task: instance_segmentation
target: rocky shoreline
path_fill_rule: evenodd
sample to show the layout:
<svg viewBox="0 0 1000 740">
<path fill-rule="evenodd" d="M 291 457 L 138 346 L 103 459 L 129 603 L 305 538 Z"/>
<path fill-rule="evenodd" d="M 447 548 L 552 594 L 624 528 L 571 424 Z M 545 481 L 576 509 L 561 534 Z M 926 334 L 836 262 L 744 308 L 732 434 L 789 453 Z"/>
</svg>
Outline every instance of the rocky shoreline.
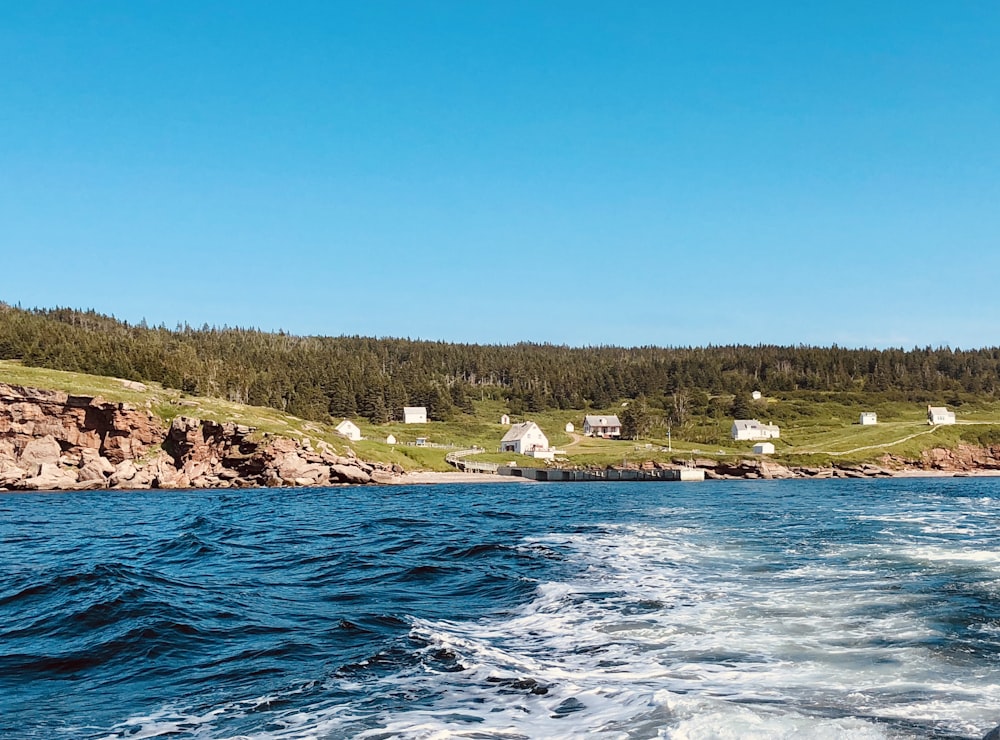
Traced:
<svg viewBox="0 0 1000 740">
<path fill-rule="evenodd" d="M 647 460 L 635 467 L 647 470 L 680 466 L 693 467 L 704 470 L 706 479 L 724 480 L 810 478 L 818 479 L 839 478 L 876 478 L 930 476 L 1000 475 L 1000 446 L 981 446 L 961 444 L 953 448 L 934 448 L 924 451 L 919 459 L 914 460 L 887 454 L 879 458 L 879 464 L 842 462 L 827 466 L 787 466 L 767 458 L 741 459 L 735 462 L 705 458 L 675 459 L 670 465 Z"/>
<path fill-rule="evenodd" d="M 340 484 L 392 483 L 404 472 L 399 467 L 361 461 L 349 449 L 344 457 L 323 441 L 313 447 L 310 441 L 256 433 L 251 427 L 179 416 L 167 427 L 147 409 L 91 397 L 0 383 L 0 490 L 35 490 L 223 488 L 278 486 L 322 486 Z"/>
</svg>

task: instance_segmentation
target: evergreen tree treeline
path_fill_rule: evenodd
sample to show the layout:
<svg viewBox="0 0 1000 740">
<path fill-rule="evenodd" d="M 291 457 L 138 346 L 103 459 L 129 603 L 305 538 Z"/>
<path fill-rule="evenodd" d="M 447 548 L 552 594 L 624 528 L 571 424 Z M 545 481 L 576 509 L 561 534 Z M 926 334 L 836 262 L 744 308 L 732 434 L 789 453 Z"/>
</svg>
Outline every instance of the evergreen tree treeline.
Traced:
<svg viewBox="0 0 1000 740">
<path fill-rule="evenodd" d="M 479 345 L 356 336 L 302 337 L 247 329 L 179 326 L 175 329 L 130 324 L 95 312 L 60 308 L 27 310 L 0 303 L 0 359 L 19 359 L 28 365 L 161 383 L 194 394 L 222 397 L 236 402 L 273 407 L 310 419 L 360 415 L 378 423 L 398 418 L 404 405 L 426 405 L 431 419 L 445 419 L 457 411 L 470 411 L 473 398 L 504 399 L 516 414 L 553 408 L 604 408 L 624 398 L 647 397 L 667 409 L 695 410 L 707 401 L 707 395 L 744 394 L 756 388 L 772 394 L 788 391 L 891 392 L 922 400 L 946 393 L 996 397 L 1000 372 L 1000 349 L 955 350 L 947 348 L 861 349 L 769 346 L 710 346 L 702 348 L 612 347 L 572 347 L 524 343 L 509 345 Z"/>
</svg>

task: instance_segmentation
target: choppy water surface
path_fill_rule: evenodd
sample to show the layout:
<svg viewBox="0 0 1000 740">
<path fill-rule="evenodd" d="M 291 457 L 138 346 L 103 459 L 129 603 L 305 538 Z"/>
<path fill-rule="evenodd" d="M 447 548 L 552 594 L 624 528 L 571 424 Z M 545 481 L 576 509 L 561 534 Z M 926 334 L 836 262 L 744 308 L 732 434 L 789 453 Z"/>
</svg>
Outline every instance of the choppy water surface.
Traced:
<svg viewBox="0 0 1000 740">
<path fill-rule="evenodd" d="M 227 492 L 92 492 L 0 495 L 0 736 L 16 738 L 657 738 L 826 738 L 981 737 L 1000 717 L 1000 479 L 476 485 Z"/>
</svg>

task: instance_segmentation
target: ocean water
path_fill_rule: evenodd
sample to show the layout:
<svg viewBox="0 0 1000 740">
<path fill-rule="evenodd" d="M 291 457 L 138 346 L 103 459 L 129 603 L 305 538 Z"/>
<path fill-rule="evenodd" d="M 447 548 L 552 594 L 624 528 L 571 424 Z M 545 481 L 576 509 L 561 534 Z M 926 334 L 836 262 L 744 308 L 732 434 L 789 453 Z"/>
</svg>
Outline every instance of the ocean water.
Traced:
<svg viewBox="0 0 1000 740">
<path fill-rule="evenodd" d="M 296 490 L 99 492 L 0 494 L 0 735 L 7 738 L 869 738 L 979 738 L 1000 722 L 1000 479 L 954 479 L 670 483 L 506 484 Z"/>
</svg>

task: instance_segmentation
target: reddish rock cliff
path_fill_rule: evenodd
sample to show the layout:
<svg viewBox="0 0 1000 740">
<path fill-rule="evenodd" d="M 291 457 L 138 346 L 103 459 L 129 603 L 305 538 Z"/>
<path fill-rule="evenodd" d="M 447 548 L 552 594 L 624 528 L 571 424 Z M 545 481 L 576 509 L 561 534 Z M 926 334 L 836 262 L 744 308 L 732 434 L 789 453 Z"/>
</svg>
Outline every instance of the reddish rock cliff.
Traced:
<svg viewBox="0 0 1000 740">
<path fill-rule="evenodd" d="M 179 416 L 167 428 L 147 410 L 105 400 L 0 383 L 0 489 L 39 490 L 94 488 L 219 488 L 269 485 L 308 486 L 338 483 L 388 482 L 401 470 L 338 456 L 328 445 L 315 452 L 309 442 L 253 434 L 253 428 L 230 423 L 224 424 Z"/>
</svg>

